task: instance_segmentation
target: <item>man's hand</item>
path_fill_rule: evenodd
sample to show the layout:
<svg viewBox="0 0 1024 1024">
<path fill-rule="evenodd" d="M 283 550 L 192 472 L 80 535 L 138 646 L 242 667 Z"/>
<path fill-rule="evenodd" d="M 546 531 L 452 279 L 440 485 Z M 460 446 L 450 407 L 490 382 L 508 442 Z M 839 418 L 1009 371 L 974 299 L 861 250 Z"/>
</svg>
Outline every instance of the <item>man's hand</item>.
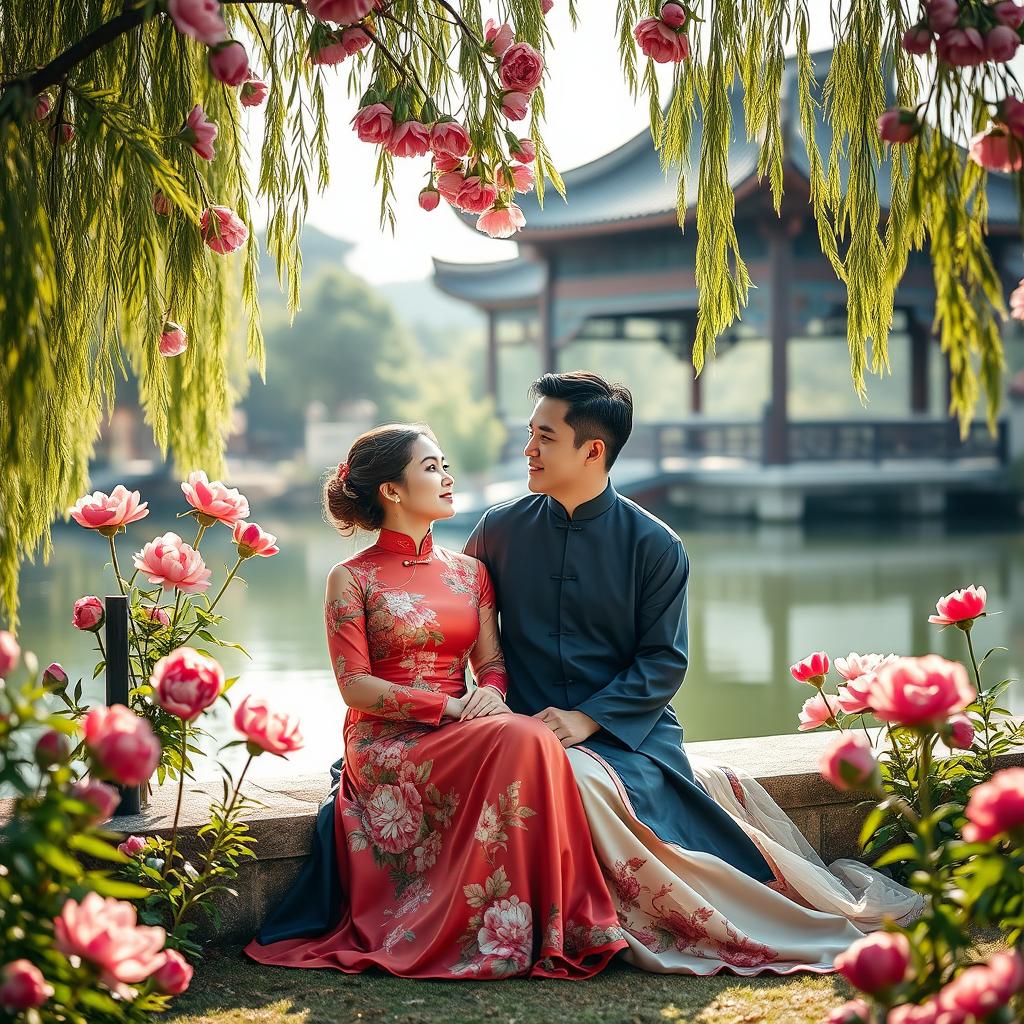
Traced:
<svg viewBox="0 0 1024 1024">
<path fill-rule="evenodd" d="M 539 719 L 547 725 L 561 742 L 564 748 L 568 748 L 584 741 L 599 730 L 600 726 L 593 719 L 581 712 L 549 707 L 533 716 Z"/>
<path fill-rule="evenodd" d="M 485 685 L 474 689 L 465 699 L 465 704 L 459 717 L 460 721 L 497 714 L 506 714 L 511 712 L 498 691 L 489 685 Z"/>
</svg>

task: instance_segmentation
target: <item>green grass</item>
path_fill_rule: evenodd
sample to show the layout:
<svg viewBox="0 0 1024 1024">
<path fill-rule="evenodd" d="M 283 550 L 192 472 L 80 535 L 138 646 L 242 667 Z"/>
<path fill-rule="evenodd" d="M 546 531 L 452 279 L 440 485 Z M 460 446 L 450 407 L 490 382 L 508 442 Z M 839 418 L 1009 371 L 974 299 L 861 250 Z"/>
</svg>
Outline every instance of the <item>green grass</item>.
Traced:
<svg viewBox="0 0 1024 1024">
<path fill-rule="evenodd" d="M 198 963 L 192 985 L 165 1020 L 170 1024 L 321 1024 L 379 1022 L 391 1024 L 672 1024 L 817 1024 L 853 993 L 839 977 L 802 974 L 779 978 L 768 975 L 747 979 L 724 973 L 712 978 L 650 974 L 616 963 L 589 981 L 509 980 L 492 982 L 404 980 L 381 974 L 346 975 L 333 970 L 276 968 L 258 965 L 244 957 L 237 946 L 209 950 Z"/>
</svg>

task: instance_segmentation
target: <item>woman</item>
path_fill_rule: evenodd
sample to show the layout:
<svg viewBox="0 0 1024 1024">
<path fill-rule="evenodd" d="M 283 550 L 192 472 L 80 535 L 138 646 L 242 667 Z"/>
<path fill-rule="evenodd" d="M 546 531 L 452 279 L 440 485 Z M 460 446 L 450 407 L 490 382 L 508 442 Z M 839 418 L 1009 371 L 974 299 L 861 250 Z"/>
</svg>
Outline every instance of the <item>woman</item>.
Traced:
<svg viewBox="0 0 1024 1024">
<path fill-rule="evenodd" d="M 375 543 L 332 569 L 327 580 L 326 621 L 331 660 L 347 710 L 344 731 L 345 756 L 333 809 L 333 836 L 319 835 L 319 857 L 334 848 L 337 884 L 327 896 L 328 914 L 318 922 L 308 909 L 319 899 L 309 888 L 309 869 L 245 952 L 260 963 L 300 967 L 329 967 L 352 973 L 376 966 L 398 976 L 425 978 L 535 976 L 583 979 L 598 972 L 625 943 L 595 853 L 571 768 L 558 739 L 541 721 L 511 713 L 505 704 L 506 678 L 498 638 L 492 586 L 481 562 L 432 545 L 431 523 L 453 516 L 453 478 L 433 435 L 423 426 L 388 425 L 361 435 L 324 489 L 328 516 L 344 535 L 358 528 L 379 531 Z M 467 692 L 466 664 L 471 666 L 477 685 Z M 330 812 L 319 819 L 331 829 Z"/>
</svg>

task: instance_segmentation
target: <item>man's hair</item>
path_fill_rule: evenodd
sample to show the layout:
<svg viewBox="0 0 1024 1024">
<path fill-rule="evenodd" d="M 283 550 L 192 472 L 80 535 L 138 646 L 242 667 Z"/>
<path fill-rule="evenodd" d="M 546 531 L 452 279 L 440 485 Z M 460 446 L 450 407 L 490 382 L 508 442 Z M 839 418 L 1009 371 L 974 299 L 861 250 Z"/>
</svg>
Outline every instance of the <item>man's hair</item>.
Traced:
<svg viewBox="0 0 1024 1024">
<path fill-rule="evenodd" d="M 609 382 L 597 374 L 583 371 L 575 371 L 564 373 L 547 373 L 532 383 L 529 394 L 536 400 L 543 397 L 566 401 L 569 407 L 565 415 L 566 423 L 574 430 L 574 446 L 579 449 L 586 441 L 598 438 L 604 441 L 606 448 L 605 466 L 610 470 L 631 433 L 633 404 L 631 392 L 622 384 Z"/>
</svg>

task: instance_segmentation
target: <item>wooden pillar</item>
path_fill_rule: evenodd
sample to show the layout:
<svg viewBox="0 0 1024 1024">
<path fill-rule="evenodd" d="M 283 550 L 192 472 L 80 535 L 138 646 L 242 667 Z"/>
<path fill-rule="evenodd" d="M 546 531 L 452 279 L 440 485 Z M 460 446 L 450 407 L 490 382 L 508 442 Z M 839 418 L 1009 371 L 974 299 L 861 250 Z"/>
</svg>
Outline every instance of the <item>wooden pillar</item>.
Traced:
<svg viewBox="0 0 1024 1024">
<path fill-rule="evenodd" d="M 703 412 L 702 391 L 701 377 L 697 373 L 696 369 L 691 367 L 692 372 L 691 389 L 691 413 L 695 415 L 699 415 Z"/>
<path fill-rule="evenodd" d="M 764 426 L 766 433 L 763 443 L 764 463 L 774 465 L 786 464 L 789 460 L 788 431 L 788 343 L 790 332 L 789 308 L 790 300 L 790 281 L 792 257 L 792 240 L 783 225 L 773 225 L 769 235 L 769 295 L 770 307 L 769 338 L 771 346 L 771 394 L 769 411 Z"/>
<path fill-rule="evenodd" d="M 496 311 L 492 309 L 487 309 L 487 340 L 486 363 L 486 392 L 492 399 L 497 410 L 498 407 L 498 365 L 497 320 Z"/>
<path fill-rule="evenodd" d="M 558 360 L 554 334 L 555 329 L 553 312 L 554 280 L 556 271 L 554 254 L 546 254 L 545 267 L 545 279 L 540 298 L 539 318 L 540 322 L 541 373 L 556 373 Z"/>
<path fill-rule="evenodd" d="M 916 315 L 908 312 L 908 333 L 910 338 L 911 358 L 910 393 L 910 411 L 914 414 L 928 414 L 930 406 L 929 381 L 929 358 L 931 343 L 931 332 L 929 327 L 921 322 Z"/>
</svg>

